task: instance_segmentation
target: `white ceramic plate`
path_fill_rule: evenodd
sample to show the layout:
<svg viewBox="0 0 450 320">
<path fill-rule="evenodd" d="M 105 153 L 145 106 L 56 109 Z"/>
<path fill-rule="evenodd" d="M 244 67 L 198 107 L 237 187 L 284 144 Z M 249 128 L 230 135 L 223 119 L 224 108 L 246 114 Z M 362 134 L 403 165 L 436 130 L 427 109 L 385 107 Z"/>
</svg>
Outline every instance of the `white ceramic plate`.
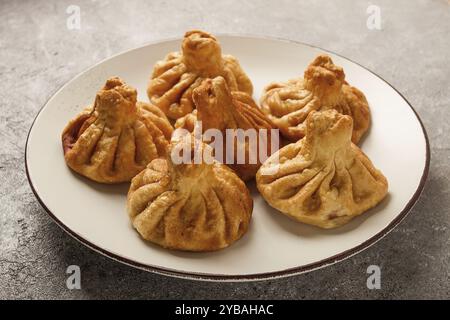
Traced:
<svg viewBox="0 0 450 320">
<path fill-rule="evenodd" d="M 102 62 L 76 77 L 57 92 L 39 112 L 30 130 L 26 148 L 26 167 L 29 180 L 36 197 L 54 220 L 66 231 L 87 246 L 118 261 L 146 270 L 169 275 L 196 279 L 217 280 L 253 280 L 285 276 L 313 270 L 334 263 L 359 252 L 377 241 L 395 227 L 405 216 L 417 199 L 424 185 L 429 165 L 429 147 L 425 131 L 417 115 L 405 99 L 389 84 L 365 68 L 340 56 L 328 52 L 336 64 L 344 68 L 348 81 L 364 92 L 371 106 L 372 122 L 370 131 L 362 143 L 362 149 L 389 180 L 389 196 L 374 209 L 355 219 L 346 226 L 333 230 L 324 230 L 294 222 L 268 206 L 257 192 L 254 185 L 250 185 L 254 202 L 253 218 L 248 233 L 240 240 L 227 249 L 211 253 L 187 253 L 166 250 L 143 241 L 131 226 L 126 213 L 126 196 L 128 185 L 108 186 L 94 183 L 70 171 L 64 161 L 60 137 L 65 124 L 94 99 L 96 92 L 110 76 L 117 75 L 139 90 L 139 99 L 147 101 L 146 86 L 154 63 L 171 51 L 179 50 L 181 40 L 171 40 L 149 45 L 123 53 Z M 253 82 L 257 100 L 265 84 L 274 81 L 281 81 L 302 75 L 305 68 L 316 55 L 326 51 L 308 45 L 281 40 L 234 36 L 220 36 L 223 52 L 235 55 Z"/>
</svg>

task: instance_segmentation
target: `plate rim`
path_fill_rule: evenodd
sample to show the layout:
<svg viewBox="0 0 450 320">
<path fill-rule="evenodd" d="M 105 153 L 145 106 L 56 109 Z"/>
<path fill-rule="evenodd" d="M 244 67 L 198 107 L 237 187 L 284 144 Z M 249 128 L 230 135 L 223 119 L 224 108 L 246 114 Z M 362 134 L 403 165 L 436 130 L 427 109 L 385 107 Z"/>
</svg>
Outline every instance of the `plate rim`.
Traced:
<svg viewBox="0 0 450 320">
<path fill-rule="evenodd" d="M 256 281 L 275 279 L 298 275 L 320 269 L 342 261 L 355 255 L 375 244 L 383 238 L 402 222 L 417 202 L 423 191 L 429 173 L 430 161 L 430 143 L 425 127 L 418 113 L 407 99 L 391 84 L 379 75 L 363 65 L 335 52 L 313 45 L 299 41 L 278 37 L 257 35 L 245 33 L 214 33 L 218 37 L 229 37 L 277 41 L 290 43 L 309 47 L 338 56 L 359 66 L 374 75 L 393 89 L 407 104 L 413 112 L 421 127 L 426 144 L 425 151 L 425 164 L 419 184 L 416 190 L 405 206 L 399 213 L 386 227 L 370 238 L 358 245 L 322 260 L 301 266 L 275 271 L 250 274 L 239 274 L 233 275 L 183 271 L 165 267 L 151 265 L 138 262 L 106 250 L 84 238 L 75 231 L 66 226 L 46 205 L 39 195 L 32 182 L 29 171 L 27 154 L 29 139 L 36 120 L 47 105 L 56 95 L 77 78 L 106 61 L 126 53 L 146 47 L 183 39 L 180 37 L 174 37 L 148 42 L 136 47 L 122 51 L 102 60 L 79 73 L 61 86 L 50 96 L 39 110 L 33 120 L 26 138 L 24 158 L 27 180 L 36 199 L 54 222 L 69 235 L 82 244 L 94 251 L 115 261 L 145 271 L 172 277 L 193 280 L 224 282 L 233 282 Z"/>
</svg>

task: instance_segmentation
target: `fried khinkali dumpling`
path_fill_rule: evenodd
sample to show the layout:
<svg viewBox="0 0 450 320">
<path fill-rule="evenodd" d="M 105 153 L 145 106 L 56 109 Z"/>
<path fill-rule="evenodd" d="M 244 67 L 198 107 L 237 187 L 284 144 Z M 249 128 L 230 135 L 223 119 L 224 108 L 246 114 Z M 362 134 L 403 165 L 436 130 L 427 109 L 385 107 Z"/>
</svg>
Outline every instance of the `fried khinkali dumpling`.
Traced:
<svg viewBox="0 0 450 320">
<path fill-rule="evenodd" d="M 236 91 L 242 91 L 251 95 L 253 90 L 252 84 L 250 80 L 241 68 L 237 59 L 230 55 L 222 55 L 221 49 L 220 45 L 215 37 L 205 32 L 197 30 L 186 32 L 182 45 L 182 52 L 177 52 L 169 53 L 164 60 L 156 63 L 149 83 L 147 92 L 150 100 L 164 112 L 168 117 L 175 120 L 191 112 L 195 107 L 192 100 L 192 91 L 201 84 L 202 80 L 206 78 L 213 78 L 217 76 L 223 76 L 231 90 Z"/>
<path fill-rule="evenodd" d="M 367 156 L 355 145 L 351 142 L 352 128 L 352 118 L 332 110 L 319 112 L 311 111 L 306 120 L 306 135 L 303 139 L 282 148 L 271 156 L 262 166 L 256 176 L 257 186 L 265 200 L 274 208 L 299 221 L 325 228 L 332 228 L 340 226 L 346 223 L 354 217 L 375 206 L 386 196 L 388 185 L 387 180 L 380 171 L 375 168 Z"/>
<path fill-rule="evenodd" d="M 368 129 L 370 122 L 370 113 L 368 103 L 363 93 L 356 88 L 349 85 L 345 80 L 345 75 L 342 68 L 335 65 L 328 55 L 319 55 L 308 67 L 304 74 L 304 78 L 293 79 L 283 83 L 272 83 L 265 88 L 261 99 L 261 107 L 264 112 L 280 130 L 284 137 L 294 142 L 304 137 L 306 129 L 305 121 L 310 112 L 314 110 L 319 111 L 334 109 L 343 114 L 353 117 L 353 123 L 352 142 L 357 143 Z"/>
<path fill-rule="evenodd" d="M 197 110 L 178 120 L 174 127 L 179 128 L 183 128 L 192 131 L 198 120 L 201 124 L 201 129 L 203 133 L 210 129 L 217 129 L 222 132 L 223 142 L 223 157 L 219 161 L 227 164 L 237 173 L 239 177 L 245 181 L 254 178 L 258 169 L 266 158 L 260 158 L 262 154 L 270 156 L 272 145 L 272 133 L 273 125 L 261 111 L 254 101 L 251 96 L 243 92 L 237 91 L 230 92 L 224 77 L 215 77 L 217 78 L 204 80 L 201 85 L 193 90 L 193 100 Z M 238 133 L 239 128 L 243 132 L 249 133 L 249 139 L 238 139 Z M 234 134 L 234 139 L 226 140 L 227 131 Z M 240 151 L 242 156 L 238 157 Z M 260 153 L 260 148 L 264 148 Z"/>
<path fill-rule="evenodd" d="M 173 129 L 165 116 L 160 109 L 150 104 L 137 101 L 137 93 L 135 89 L 125 84 L 121 79 L 115 77 L 107 80 L 106 84 L 97 94 L 94 105 L 87 108 L 67 125 L 62 134 L 62 139 L 65 161 L 70 168 L 82 175 L 101 183 L 113 183 L 128 182 L 138 173 L 143 170 L 151 160 L 166 155 Z"/>
<path fill-rule="evenodd" d="M 190 134 L 176 141 L 172 141 L 170 155 L 164 159 L 153 160 L 146 169 L 133 178 L 128 195 L 128 213 L 134 227 L 144 239 L 167 248 L 190 251 L 210 251 L 225 248 L 243 236 L 248 229 L 252 214 L 253 204 L 249 191 L 243 181 L 227 166 L 219 163 L 211 157 L 209 162 L 205 161 L 179 161 L 182 159 L 193 159 L 195 153 L 210 147 L 197 141 L 201 148 L 196 149 Z"/>
</svg>

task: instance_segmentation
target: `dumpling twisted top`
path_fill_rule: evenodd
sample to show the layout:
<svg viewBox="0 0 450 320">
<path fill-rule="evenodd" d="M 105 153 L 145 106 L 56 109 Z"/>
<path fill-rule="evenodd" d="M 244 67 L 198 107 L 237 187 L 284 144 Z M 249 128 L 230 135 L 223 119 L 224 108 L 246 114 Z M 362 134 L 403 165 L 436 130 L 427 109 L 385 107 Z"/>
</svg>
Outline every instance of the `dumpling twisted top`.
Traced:
<svg viewBox="0 0 450 320">
<path fill-rule="evenodd" d="M 196 151 L 192 136 L 188 135 L 177 141 L 172 141 L 170 156 L 152 161 L 147 168 L 135 177 L 132 181 L 128 196 L 128 212 L 134 226 L 143 238 L 167 248 L 191 251 L 209 251 L 224 248 L 240 238 L 247 231 L 251 218 L 253 203 L 248 190 L 243 181 L 228 167 L 213 160 L 207 163 L 201 158 L 199 163 L 191 162 L 185 163 L 174 158 L 174 153 L 183 157 L 185 152 L 191 152 L 186 159 L 195 159 L 194 153 L 209 148 L 198 141 L 200 147 Z"/>
<path fill-rule="evenodd" d="M 257 186 L 262 195 L 271 206 L 299 221 L 325 228 L 332 228 L 345 224 L 351 219 L 379 203 L 386 196 L 388 184 L 386 179 L 380 171 L 375 168 L 367 156 L 355 145 L 351 142 L 352 128 L 352 118 L 341 114 L 333 110 L 319 112 L 311 111 L 306 120 L 306 135 L 303 139 L 282 148 L 268 159 L 259 170 L 256 177 Z"/>
<path fill-rule="evenodd" d="M 219 76 L 213 79 L 205 79 L 202 84 L 193 91 L 193 100 L 197 110 L 178 120 L 174 127 L 179 128 L 184 128 L 192 132 L 197 121 L 201 122 L 201 128 L 203 133 L 209 129 L 216 129 L 222 132 L 224 152 L 221 161 L 225 162 L 228 159 L 227 164 L 245 181 L 253 178 L 261 164 L 261 161 L 266 159 L 260 159 L 259 147 L 265 148 L 264 152 L 268 157 L 271 153 L 271 129 L 274 128 L 272 124 L 260 110 L 250 95 L 243 92 L 234 91 L 230 91 L 224 78 Z M 228 130 L 235 135 L 240 128 L 242 133 L 247 132 L 251 138 L 243 140 L 237 138 L 237 134 L 233 140 L 226 140 L 226 131 Z M 238 161 L 238 150 L 244 150 L 245 156 L 244 161 Z M 265 130 L 264 134 L 259 134 L 261 130 Z M 225 157 L 232 155 L 233 159 Z M 257 161 L 251 161 L 252 158 Z"/>
<path fill-rule="evenodd" d="M 348 84 L 345 80 L 345 75 L 342 68 L 335 65 L 329 56 L 319 54 L 304 72 L 304 78 L 293 79 L 283 83 L 272 83 L 265 88 L 261 101 L 262 109 L 279 128 L 284 137 L 294 142 L 304 137 L 306 129 L 305 121 L 310 112 L 314 110 L 319 111 L 334 109 L 343 114 L 351 116 L 354 122 L 352 137 L 352 142 L 357 143 L 367 130 L 370 122 L 370 115 L 368 103 L 363 93 Z"/>
<path fill-rule="evenodd" d="M 147 92 L 150 100 L 164 112 L 170 119 L 177 119 L 191 112 L 195 107 L 192 101 L 192 91 L 201 84 L 202 80 L 206 78 L 213 78 L 217 76 L 222 76 L 226 81 L 231 90 L 236 91 L 242 91 L 251 95 L 253 90 L 252 84 L 250 80 L 241 68 L 237 59 L 230 55 L 222 55 L 220 44 L 215 37 L 205 32 L 198 30 L 194 30 L 186 33 L 183 40 L 181 53 L 177 52 L 169 53 L 164 60 L 156 63 L 149 83 Z"/>
<path fill-rule="evenodd" d="M 97 94 L 94 105 L 87 108 L 67 125 L 62 134 L 62 143 L 66 162 L 71 169 L 95 181 L 103 183 L 117 183 L 129 181 L 152 160 L 166 154 L 173 129 L 164 114 L 155 106 L 137 101 L 137 93 L 135 89 L 125 84 L 121 79 L 115 77 L 107 80 L 106 84 Z"/>
</svg>

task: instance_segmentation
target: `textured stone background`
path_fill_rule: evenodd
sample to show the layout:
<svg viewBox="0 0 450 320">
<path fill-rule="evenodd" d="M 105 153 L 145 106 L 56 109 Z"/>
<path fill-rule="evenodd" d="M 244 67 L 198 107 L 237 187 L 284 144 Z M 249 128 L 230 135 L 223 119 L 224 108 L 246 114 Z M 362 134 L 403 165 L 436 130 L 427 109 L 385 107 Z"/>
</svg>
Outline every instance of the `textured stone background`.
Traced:
<svg viewBox="0 0 450 320">
<path fill-rule="evenodd" d="M 226 1 L 23 1 L 1 0 L 0 5 L 0 147 L 0 298 L 246 298 L 450 298 L 449 268 L 450 146 L 450 6 L 448 1 L 395 1 L 375 0 L 371 2 L 381 7 L 382 30 L 367 30 L 366 25 L 368 1 Z M 404 94 L 421 116 L 427 129 L 431 143 L 432 159 L 429 177 L 424 193 L 406 220 L 383 240 L 362 253 L 336 265 L 311 273 L 280 280 L 244 283 L 206 283 L 175 279 L 133 269 L 100 256 L 69 237 L 50 219 L 35 199 L 28 185 L 24 170 L 24 152 L 26 136 L 35 115 L 49 97 L 62 85 L 80 72 L 103 59 L 121 51 L 160 39 L 180 36 L 187 30 L 196 27 L 219 33 L 241 33 L 281 37 L 305 42 L 331 50 L 363 64 L 384 78 Z M 81 6 L 82 30 L 69 32 L 66 27 L 66 9 L 71 3 Z M 68 290 L 65 285 L 67 265 L 80 264 L 82 272 L 82 290 Z M 382 267 L 382 290 L 366 289 L 366 267 L 376 263 Z"/>
</svg>

